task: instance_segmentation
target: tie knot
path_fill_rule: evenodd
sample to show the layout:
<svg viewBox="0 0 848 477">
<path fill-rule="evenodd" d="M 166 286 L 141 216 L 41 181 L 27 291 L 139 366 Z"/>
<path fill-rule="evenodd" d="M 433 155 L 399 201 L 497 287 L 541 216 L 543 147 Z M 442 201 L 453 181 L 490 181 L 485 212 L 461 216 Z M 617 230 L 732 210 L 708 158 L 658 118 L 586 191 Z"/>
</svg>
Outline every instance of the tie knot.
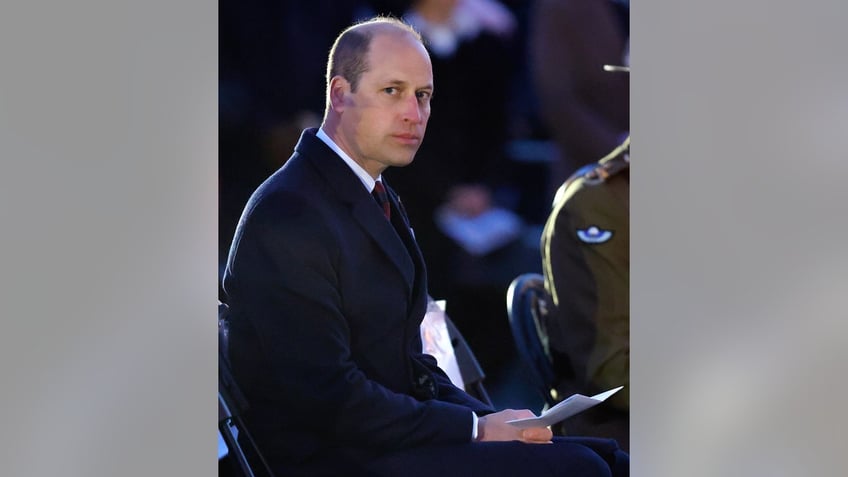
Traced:
<svg viewBox="0 0 848 477">
<path fill-rule="evenodd" d="M 372 195 L 383 210 L 383 212 L 387 219 L 390 219 L 390 206 L 386 190 L 381 181 L 376 181 L 375 186 L 372 192 Z"/>
</svg>

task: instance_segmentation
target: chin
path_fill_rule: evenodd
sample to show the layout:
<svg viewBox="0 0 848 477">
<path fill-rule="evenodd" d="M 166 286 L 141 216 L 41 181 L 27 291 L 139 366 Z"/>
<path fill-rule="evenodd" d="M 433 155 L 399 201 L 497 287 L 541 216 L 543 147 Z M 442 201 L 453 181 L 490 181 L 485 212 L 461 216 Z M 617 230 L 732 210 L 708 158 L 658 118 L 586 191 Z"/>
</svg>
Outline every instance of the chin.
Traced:
<svg viewBox="0 0 848 477">
<path fill-rule="evenodd" d="M 403 162 L 398 166 L 400 167 L 404 167 L 410 165 L 414 161 L 414 157 L 410 157 L 409 159 Z"/>
<path fill-rule="evenodd" d="M 395 158 L 390 164 L 394 167 L 403 167 L 407 166 L 413 162 L 414 158 L 414 154 L 411 155 L 407 157 L 397 158 Z"/>
</svg>

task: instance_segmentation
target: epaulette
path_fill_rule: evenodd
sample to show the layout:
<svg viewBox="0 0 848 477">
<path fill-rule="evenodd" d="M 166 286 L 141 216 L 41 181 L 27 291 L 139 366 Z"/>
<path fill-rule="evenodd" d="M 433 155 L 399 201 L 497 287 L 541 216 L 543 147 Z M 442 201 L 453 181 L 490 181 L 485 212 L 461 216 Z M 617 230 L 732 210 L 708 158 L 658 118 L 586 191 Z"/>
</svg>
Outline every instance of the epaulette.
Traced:
<svg viewBox="0 0 848 477">
<path fill-rule="evenodd" d="M 582 177 L 587 184 L 596 184 L 604 181 L 629 167 L 629 155 L 630 135 L 617 147 L 606 156 L 597 162 L 584 169 L 578 177 Z"/>
<path fill-rule="evenodd" d="M 557 191 L 553 201 L 554 206 L 562 201 L 563 197 L 567 194 L 567 190 L 579 179 L 583 179 L 583 184 L 591 186 L 603 183 L 609 178 L 628 168 L 629 166 L 629 155 L 630 135 L 624 141 L 606 156 L 594 163 L 588 164 L 580 168 L 571 175 Z"/>
</svg>

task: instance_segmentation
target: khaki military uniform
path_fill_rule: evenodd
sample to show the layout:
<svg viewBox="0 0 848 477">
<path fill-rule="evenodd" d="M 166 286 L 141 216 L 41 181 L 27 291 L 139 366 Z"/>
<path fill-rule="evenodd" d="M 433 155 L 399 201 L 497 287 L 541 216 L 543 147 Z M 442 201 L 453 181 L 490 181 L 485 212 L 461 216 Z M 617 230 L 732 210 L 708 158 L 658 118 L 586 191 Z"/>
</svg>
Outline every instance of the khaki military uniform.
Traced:
<svg viewBox="0 0 848 477">
<path fill-rule="evenodd" d="M 546 289 L 551 293 L 555 306 L 546 317 L 545 326 L 550 348 L 561 383 L 557 388 L 561 397 L 577 392 L 589 395 L 623 385 L 623 389 L 594 411 L 584 412 L 586 420 L 596 419 L 586 430 L 569 420 L 565 424 L 569 434 L 606 435 L 617 438 L 625 447 L 629 416 L 629 138 L 599 162 L 582 167 L 559 188 L 542 236 L 541 247 Z M 610 430 L 604 428 L 606 421 L 617 421 Z"/>
</svg>

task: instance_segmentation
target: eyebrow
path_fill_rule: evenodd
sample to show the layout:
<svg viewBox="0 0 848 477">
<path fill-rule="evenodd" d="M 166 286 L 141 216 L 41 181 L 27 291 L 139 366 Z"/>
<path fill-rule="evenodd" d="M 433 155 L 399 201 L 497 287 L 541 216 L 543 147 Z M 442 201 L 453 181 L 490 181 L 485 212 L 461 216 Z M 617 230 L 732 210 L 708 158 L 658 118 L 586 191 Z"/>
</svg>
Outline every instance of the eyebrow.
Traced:
<svg viewBox="0 0 848 477">
<path fill-rule="evenodd" d="M 386 83 L 393 86 L 408 86 L 409 84 L 408 82 L 400 80 L 390 80 Z M 426 85 L 421 87 L 415 88 L 416 91 L 421 90 L 429 90 L 432 92 L 434 88 L 431 82 Z"/>
</svg>

